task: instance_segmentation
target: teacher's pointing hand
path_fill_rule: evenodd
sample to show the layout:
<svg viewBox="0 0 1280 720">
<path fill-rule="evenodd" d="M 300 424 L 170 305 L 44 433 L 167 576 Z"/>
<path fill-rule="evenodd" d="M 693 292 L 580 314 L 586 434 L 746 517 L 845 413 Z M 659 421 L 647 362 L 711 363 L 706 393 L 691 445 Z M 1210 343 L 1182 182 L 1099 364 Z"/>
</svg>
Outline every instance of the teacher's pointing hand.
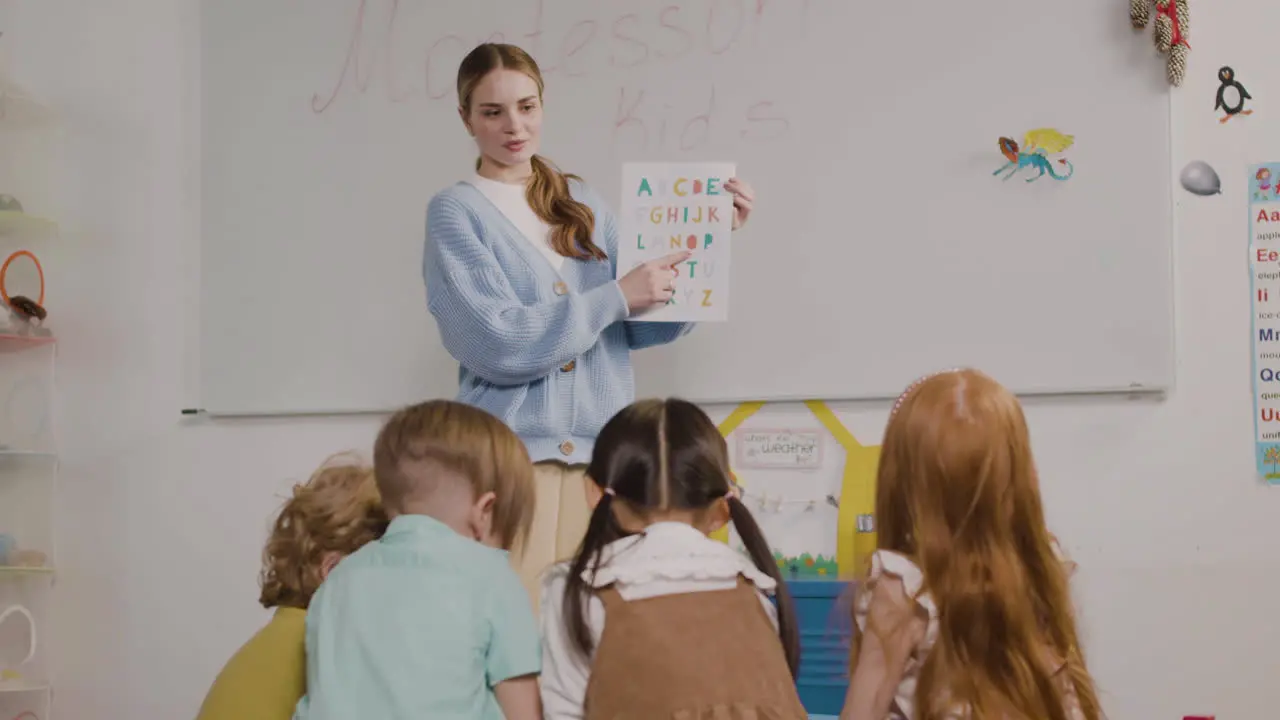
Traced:
<svg viewBox="0 0 1280 720">
<path fill-rule="evenodd" d="M 618 281 L 631 313 L 635 313 L 666 302 L 673 296 L 677 274 L 675 266 L 691 257 L 692 252 L 682 250 L 642 264 L 634 268 Z"/>
</svg>

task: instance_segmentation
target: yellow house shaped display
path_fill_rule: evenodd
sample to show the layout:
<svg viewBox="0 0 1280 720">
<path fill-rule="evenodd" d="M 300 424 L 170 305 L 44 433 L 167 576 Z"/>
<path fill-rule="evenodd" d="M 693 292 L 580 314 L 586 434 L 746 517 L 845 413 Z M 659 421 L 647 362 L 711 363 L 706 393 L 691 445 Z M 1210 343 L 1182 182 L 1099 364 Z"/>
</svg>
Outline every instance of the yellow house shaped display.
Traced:
<svg viewBox="0 0 1280 720">
<path fill-rule="evenodd" d="M 853 578 L 865 571 L 870 556 L 876 548 L 876 537 L 874 517 L 876 473 L 878 468 L 879 446 L 864 446 L 847 429 L 824 402 L 811 399 L 804 404 L 844 450 L 846 457 L 839 500 L 837 531 L 836 574 L 843 579 Z M 719 426 L 719 430 L 726 439 L 748 418 L 755 414 L 766 403 L 757 401 L 740 404 Z M 713 538 L 727 543 L 729 535 L 727 526 L 714 534 Z M 822 565 L 823 558 L 814 559 L 803 556 L 805 563 Z M 740 486 L 747 487 L 735 472 L 734 479 Z M 788 560 L 779 557 L 780 565 Z"/>
</svg>

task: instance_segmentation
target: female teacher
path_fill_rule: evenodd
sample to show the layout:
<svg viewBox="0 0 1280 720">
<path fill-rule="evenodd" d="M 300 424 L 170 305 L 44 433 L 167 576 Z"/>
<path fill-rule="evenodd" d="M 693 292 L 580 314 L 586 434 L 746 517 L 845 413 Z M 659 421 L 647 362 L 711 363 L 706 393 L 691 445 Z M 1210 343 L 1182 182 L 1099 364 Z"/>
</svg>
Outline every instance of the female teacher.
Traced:
<svg viewBox="0 0 1280 720">
<path fill-rule="evenodd" d="M 518 571 L 537 602 L 537 576 L 549 563 L 573 553 L 589 518 L 582 475 L 598 432 L 615 413 L 635 399 L 631 351 L 672 342 L 692 329 L 689 323 L 622 322 L 632 315 L 666 302 L 675 292 L 678 264 L 690 256 L 684 251 L 645 263 L 615 281 L 618 232 L 614 215 L 600 197 L 577 177 L 562 173 L 537 154 L 543 117 L 541 72 L 532 58 L 517 46 L 484 43 L 465 56 L 458 70 L 459 115 L 481 153 L 474 175 L 439 192 L 429 203 L 423 271 L 430 311 L 435 318 L 445 347 L 460 364 L 458 400 L 483 408 L 505 421 L 524 441 L 535 464 L 536 519 Z M 734 201 L 733 230 L 742 227 L 752 209 L 753 195 L 746 183 L 732 178 L 723 185 Z"/>
</svg>

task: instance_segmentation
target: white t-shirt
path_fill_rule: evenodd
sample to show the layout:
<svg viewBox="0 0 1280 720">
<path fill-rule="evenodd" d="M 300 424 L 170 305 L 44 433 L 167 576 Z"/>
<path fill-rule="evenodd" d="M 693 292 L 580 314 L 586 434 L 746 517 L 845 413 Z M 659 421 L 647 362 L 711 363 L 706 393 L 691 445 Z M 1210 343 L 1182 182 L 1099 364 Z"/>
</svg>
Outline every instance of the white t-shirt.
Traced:
<svg viewBox="0 0 1280 720">
<path fill-rule="evenodd" d="M 551 227 L 533 212 L 527 201 L 525 184 L 512 184 L 489 179 L 476 174 L 467 181 L 474 186 L 492 202 L 526 239 L 535 248 L 545 257 L 555 270 L 560 271 L 566 259 L 552 248 L 550 242 Z"/>
<path fill-rule="evenodd" d="M 596 588 L 613 584 L 625 601 L 673 594 L 733 589 L 740 574 L 754 585 L 768 617 L 777 628 L 776 610 L 770 599 L 776 589 L 776 581 L 754 566 L 749 558 L 725 544 L 709 538 L 690 525 L 677 522 L 660 522 L 649 526 L 643 534 L 627 537 L 610 544 L 602 551 L 600 568 L 595 577 Z M 581 656 L 574 647 L 563 620 L 564 592 L 569 564 L 562 562 L 551 567 L 542 578 L 541 627 L 543 639 L 543 661 L 540 685 L 545 720 L 578 720 L 582 717 L 591 661 Z M 604 603 L 593 594 L 586 608 L 587 624 L 596 647 L 600 644 L 605 622 Z"/>
</svg>

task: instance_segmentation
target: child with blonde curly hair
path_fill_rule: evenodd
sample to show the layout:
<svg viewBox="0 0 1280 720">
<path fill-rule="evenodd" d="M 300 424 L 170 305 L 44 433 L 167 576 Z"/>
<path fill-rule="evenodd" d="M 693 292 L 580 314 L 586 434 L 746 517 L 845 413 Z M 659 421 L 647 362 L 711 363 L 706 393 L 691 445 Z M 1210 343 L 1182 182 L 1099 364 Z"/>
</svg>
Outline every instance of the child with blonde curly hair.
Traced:
<svg viewBox="0 0 1280 720">
<path fill-rule="evenodd" d="M 234 654 L 219 674 L 204 701 L 196 720 L 288 720 L 305 691 L 305 617 L 313 594 L 340 559 L 381 536 L 387 523 L 371 468 L 352 455 L 334 455 L 303 484 L 296 485 L 276 519 L 263 553 L 260 604 L 275 611 L 273 618 Z"/>
</svg>

